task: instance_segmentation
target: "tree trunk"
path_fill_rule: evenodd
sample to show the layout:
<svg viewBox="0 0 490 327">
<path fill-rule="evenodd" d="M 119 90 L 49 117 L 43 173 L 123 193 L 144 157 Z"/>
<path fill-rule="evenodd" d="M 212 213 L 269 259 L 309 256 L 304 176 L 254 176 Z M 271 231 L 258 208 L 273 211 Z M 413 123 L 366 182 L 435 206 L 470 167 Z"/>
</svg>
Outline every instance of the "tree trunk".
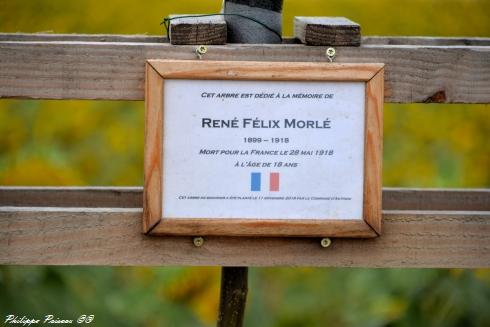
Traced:
<svg viewBox="0 0 490 327">
<path fill-rule="evenodd" d="M 217 323 L 217 327 L 241 327 L 243 324 L 244 313 L 248 289 L 248 267 L 222 267 L 220 299 L 219 314 Z"/>
</svg>

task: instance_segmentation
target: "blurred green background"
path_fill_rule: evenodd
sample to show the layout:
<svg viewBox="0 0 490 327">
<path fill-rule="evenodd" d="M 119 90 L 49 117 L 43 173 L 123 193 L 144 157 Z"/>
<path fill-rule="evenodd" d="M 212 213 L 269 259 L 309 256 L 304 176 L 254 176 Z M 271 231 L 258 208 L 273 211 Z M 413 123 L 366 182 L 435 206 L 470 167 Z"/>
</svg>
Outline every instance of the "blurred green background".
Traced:
<svg viewBox="0 0 490 327">
<path fill-rule="evenodd" d="M 250 271 L 250 288 L 245 323 L 251 326 L 490 326 L 490 271 L 485 269 L 473 270 L 447 269 L 383 269 L 255 268 Z M 143 103 L 110 101 L 48 101 L 0 100 L 0 185 L 143 185 Z M 77 267 L 23 267 L 1 266 L 0 271 L 0 322 L 6 314 L 38 316 L 50 313 L 63 317 L 76 317 L 82 314 L 96 314 L 95 326 L 213 326 L 216 319 L 219 289 L 219 268 Z M 383 181 L 385 186 L 424 187 L 490 187 L 490 109 L 488 105 L 387 105 L 385 109 Z M 0 0 L 0 32 L 107 33 L 120 34 L 162 34 L 161 19 L 169 14 L 210 13 L 219 11 L 222 1 L 134 1 Z M 490 36 L 490 0 L 414 0 L 410 1 L 368 0 L 286 0 L 284 7 L 284 35 L 291 35 L 293 15 L 345 16 L 361 24 L 364 35 Z"/>
</svg>

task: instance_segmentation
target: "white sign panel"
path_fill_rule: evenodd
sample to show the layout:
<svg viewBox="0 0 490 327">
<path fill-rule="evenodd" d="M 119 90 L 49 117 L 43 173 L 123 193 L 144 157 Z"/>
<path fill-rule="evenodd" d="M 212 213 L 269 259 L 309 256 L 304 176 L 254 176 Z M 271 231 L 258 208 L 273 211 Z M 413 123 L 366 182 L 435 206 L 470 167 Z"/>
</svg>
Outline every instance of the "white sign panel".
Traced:
<svg viewBox="0 0 490 327">
<path fill-rule="evenodd" d="M 198 80 L 166 80 L 164 84 L 163 147 L 163 197 L 162 216 L 169 218 L 317 219 L 353 219 L 362 220 L 363 213 L 365 82 L 246 81 Z"/>
</svg>

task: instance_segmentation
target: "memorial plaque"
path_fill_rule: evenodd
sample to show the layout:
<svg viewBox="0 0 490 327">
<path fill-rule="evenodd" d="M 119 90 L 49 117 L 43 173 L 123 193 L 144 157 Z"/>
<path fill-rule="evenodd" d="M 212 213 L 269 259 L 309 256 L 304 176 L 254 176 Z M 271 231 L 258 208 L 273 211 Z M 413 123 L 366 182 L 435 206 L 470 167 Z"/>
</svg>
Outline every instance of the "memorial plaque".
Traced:
<svg viewBox="0 0 490 327">
<path fill-rule="evenodd" d="M 235 62 L 151 60 L 147 63 L 144 230 L 156 235 L 295 236 L 375 237 L 381 232 L 381 160 L 383 89 L 383 64 L 369 64 Z"/>
</svg>

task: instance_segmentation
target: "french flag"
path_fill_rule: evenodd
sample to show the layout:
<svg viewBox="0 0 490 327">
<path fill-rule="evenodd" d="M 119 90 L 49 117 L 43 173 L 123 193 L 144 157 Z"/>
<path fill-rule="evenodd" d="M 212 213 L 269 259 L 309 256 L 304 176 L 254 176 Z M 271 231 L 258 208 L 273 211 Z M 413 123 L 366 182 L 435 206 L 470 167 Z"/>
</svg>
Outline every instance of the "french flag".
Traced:
<svg viewBox="0 0 490 327">
<path fill-rule="evenodd" d="M 252 172 L 251 175 L 251 191 L 257 192 L 262 190 L 262 173 L 258 172 Z M 272 192 L 278 192 L 280 188 L 280 174 L 276 172 L 271 172 L 273 173 L 269 173 L 269 191 Z"/>
</svg>

